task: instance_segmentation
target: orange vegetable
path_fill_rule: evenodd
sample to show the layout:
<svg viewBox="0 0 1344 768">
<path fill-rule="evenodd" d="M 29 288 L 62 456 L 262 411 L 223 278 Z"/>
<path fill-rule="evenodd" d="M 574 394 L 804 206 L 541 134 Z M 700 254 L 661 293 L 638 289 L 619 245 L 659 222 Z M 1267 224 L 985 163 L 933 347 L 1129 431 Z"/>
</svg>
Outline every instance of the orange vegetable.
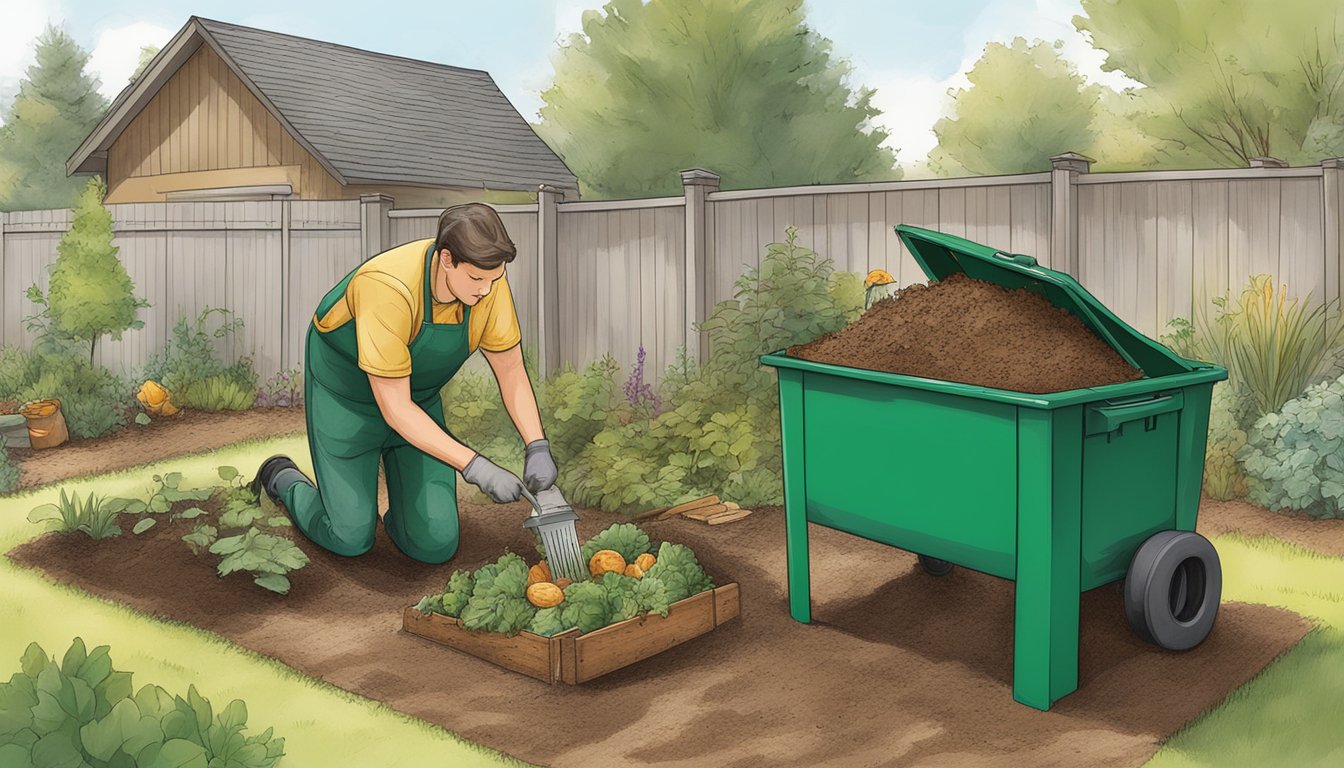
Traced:
<svg viewBox="0 0 1344 768">
<path fill-rule="evenodd" d="M 530 587 L 534 584 L 548 582 L 552 582 L 552 575 L 546 562 L 543 561 L 529 568 L 526 585 Z"/>
<path fill-rule="evenodd" d="M 636 563 L 630 563 L 624 571 L 624 575 L 638 579 L 642 577 L 645 573 Z"/>
<path fill-rule="evenodd" d="M 626 564 L 621 554 L 613 550 L 600 550 L 594 554 L 590 560 L 589 567 L 591 575 L 595 578 L 599 578 L 608 571 L 614 571 L 622 574 L 625 570 Z"/>
<path fill-rule="evenodd" d="M 647 573 L 653 566 L 656 562 L 656 557 L 652 554 L 646 553 L 638 556 L 634 563 L 644 572 Z"/>
<path fill-rule="evenodd" d="M 533 605 L 539 608 L 553 607 L 560 604 L 564 599 L 563 591 L 557 586 L 548 582 L 539 582 L 528 587 L 526 591 L 526 597 Z"/>
</svg>

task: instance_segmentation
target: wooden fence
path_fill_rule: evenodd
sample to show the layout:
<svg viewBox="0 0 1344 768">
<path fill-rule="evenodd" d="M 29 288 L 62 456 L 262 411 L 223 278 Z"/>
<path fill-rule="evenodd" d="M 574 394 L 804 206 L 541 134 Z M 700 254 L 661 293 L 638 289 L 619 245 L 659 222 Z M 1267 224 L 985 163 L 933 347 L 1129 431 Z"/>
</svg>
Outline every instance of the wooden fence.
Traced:
<svg viewBox="0 0 1344 768">
<path fill-rule="evenodd" d="M 1252 273 L 1271 273 L 1298 295 L 1331 300 L 1341 296 L 1341 161 L 1332 159 L 1314 167 L 1282 168 L 1268 162 L 1251 168 L 1210 171 L 1090 174 L 1087 159 L 1069 153 L 1054 158 L 1051 172 L 1010 176 L 723 191 L 715 174 L 700 169 L 683 172 L 683 196 L 627 201 L 565 202 L 558 191 L 542 187 L 535 204 L 496 206 L 519 251 L 508 271 L 526 344 L 536 349 L 546 371 L 565 363 L 581 366 L 608 352 L 627 368 L 643 344 L 651 377 L 673 361 L 680 345 L 702 360 L 707 351 L 690 324 L 703 320 L 716 302 L 733 297 L 733 284 L 746 268 L 758 265 L 768 243 L 782 240 L 787 226 L 798 226 L 801 243 L 834 260 L 836 268 L 857 272 L 884 267 L 903 285 L 926 280 L 892 229 L 901 222 L 949 232 L 1011 252 L 1031 254 L 1042 264 L 1071 274 L 1119 316 L 1149 336 L 1159 335 L 1171 317 L 1188 317 L 1196 304 L 1241 288 Z M 321 294 L 367 257 L 393 245 L 433 236 L 439 210 L 396 210 L 392 198 L 375 194 L 356 201 L 186 202 L 112 206 L 117 246 L 137 289 L 153 305 L 142 313 L 146 327 L 100 347 L 103 364 L 133 372 L 167 341 L 173 323 L 209 307 L 227 307 L 244 320 L 245 331 L 227 355 L 250 354 L 263 376 L 301 364 L 306 327 Z M 59 237 L 69 224 L 69 210 L 0 214 L 0 342 L 24 345 L 32 341 L 21 320 L 34 309 L 23 293 L 34 282 L 44 289 Z"/>
</svg>

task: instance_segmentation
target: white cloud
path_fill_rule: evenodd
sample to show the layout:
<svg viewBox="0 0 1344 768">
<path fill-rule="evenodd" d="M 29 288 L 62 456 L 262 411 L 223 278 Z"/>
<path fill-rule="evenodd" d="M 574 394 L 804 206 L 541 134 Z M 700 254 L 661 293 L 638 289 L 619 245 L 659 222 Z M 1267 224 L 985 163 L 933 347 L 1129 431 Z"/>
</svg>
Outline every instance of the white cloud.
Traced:
<svg viewBox="0 0 1344 768">
<path fill-rule="evenodd" d="M 148 23 L 138 22 L 124 26 L 105 30 L 100 35 L 91 53 L 88 69 L 101 79 L 100 93 L 110 100 L 116 97 L 127 85 L 139 62 L 141 46 L 162 47 L 168 43 L 176 31 Z"/>
<path fill-rule="evenodd" d="M 7 110 L 8 105 L 18 91 L 20 81 L 26 76 L 26 70 L 33 62 L 35 41 L 42 33 L 49 21 L 58 24 L 64 16 L 57 0 L 28 0 L 7 6 L 3 12 L 3 21 L 0 25 L 0 108 Z M 4 113 L 0 110 L 0 124 Z"/>
<path fill-rule="evenodd" d="M 1072 63 L 1090 81 L 1118 89 L 1139 84 L 1116 72 L 1103 72 L 1101 67 L 1106 54 L 1093 48 L 1084 35 L 1073 27 L 1072 17 L 1082 13 L 1078 0 L 996 0 L 967 24 L 962 40 L 963 54 L 957 72 L 942 80 L 896 72 L 864 72 L 862 63 L 856 60 L 856 80 L 878 90 L 873 103 L 885 113 L 876 121 L 891 133 L 885 145 L 901 150 L 898 160 L 906 166 L 923 162 L 937 142 L 931 128 L 948 105 L 947 91 L 970 86 L 965 75 L 982 55 L 986 44 L 995 42 L 1007 44 L 1020 35 L 1028 40 L 1063 41 L 1060 55 Z"/>
</svg>

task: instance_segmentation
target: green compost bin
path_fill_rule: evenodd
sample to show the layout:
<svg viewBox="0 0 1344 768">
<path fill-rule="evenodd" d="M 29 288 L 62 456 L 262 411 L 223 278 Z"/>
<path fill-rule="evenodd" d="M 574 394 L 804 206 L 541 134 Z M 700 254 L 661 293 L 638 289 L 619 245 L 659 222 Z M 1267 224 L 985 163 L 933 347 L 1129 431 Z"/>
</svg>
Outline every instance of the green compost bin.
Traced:
<svg viewBox="0 0 1344 768">
<path fill-rule="evenodd" d="M 1123 579 L 1129 623 L 1141 637 L 1175 650 L 1198 643 L 1212 626 L 1222 583 L 1215 552 L 1194 530 L 1200 498 L 1211 393 L 1215 382 L 1228 378 L 1225 368 L 1181 357 L 1122 322 L 1069 275 L 1039 266 L 1032 257 L 1008 253 L 947 234 L 900 224 L 897 233 L 932 282 L 958 272 L 1008 288 L 1027 288 L 1072 313 L 1145 376 L 1136 381 L 1048 394 L 1032 394 L 806 361 L 777 352 L 761 357 L 762 364 L 777 368 L 780 398 L 790 612 L 797 621 L 811 621 L 808 522 L 915 552 L 928 573 L 941 576 L 955 564 L 1016 582 L 1013 687 L 1015 700 L 1042 710 L 1077 688 L 1080 593 Z"/>
</svg>

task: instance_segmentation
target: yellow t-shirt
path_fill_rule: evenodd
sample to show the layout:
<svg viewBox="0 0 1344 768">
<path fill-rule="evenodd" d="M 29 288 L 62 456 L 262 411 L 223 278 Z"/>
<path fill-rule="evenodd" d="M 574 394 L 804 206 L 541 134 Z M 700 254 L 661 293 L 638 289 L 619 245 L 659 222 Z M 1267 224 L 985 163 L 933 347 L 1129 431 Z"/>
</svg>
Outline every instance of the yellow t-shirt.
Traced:
<svg viewBox="0 0 1344 768">
<path fill-rule="evenodd" d="M 355 319 L 359 367 L 367 373 L 392 378 L 408 376 L 411 372 L 409 345 L 420 329 L 424 312 L 424 271 L 427 254 L 433 243 L 432 238 L 403 244 L 373 257 L 359 268 L 348 284 L 344 301 L 337 302 L 323 317 L 313 317 L 319 332 L 329 332 Z M 520 343 L 521 337 L 511 293 L 505 276 L 500 275 L 487 294 L 471 310 L 468 331 L 469 353 L 481 348 L 490 351 L 504 351 Z M 459 300 L 443 303 L 433 298 L 432 323 L 460 324 L 464 307 Z M 435 276 L 439 268 L 437 258 L 434 263 Z"/>
</svg>

